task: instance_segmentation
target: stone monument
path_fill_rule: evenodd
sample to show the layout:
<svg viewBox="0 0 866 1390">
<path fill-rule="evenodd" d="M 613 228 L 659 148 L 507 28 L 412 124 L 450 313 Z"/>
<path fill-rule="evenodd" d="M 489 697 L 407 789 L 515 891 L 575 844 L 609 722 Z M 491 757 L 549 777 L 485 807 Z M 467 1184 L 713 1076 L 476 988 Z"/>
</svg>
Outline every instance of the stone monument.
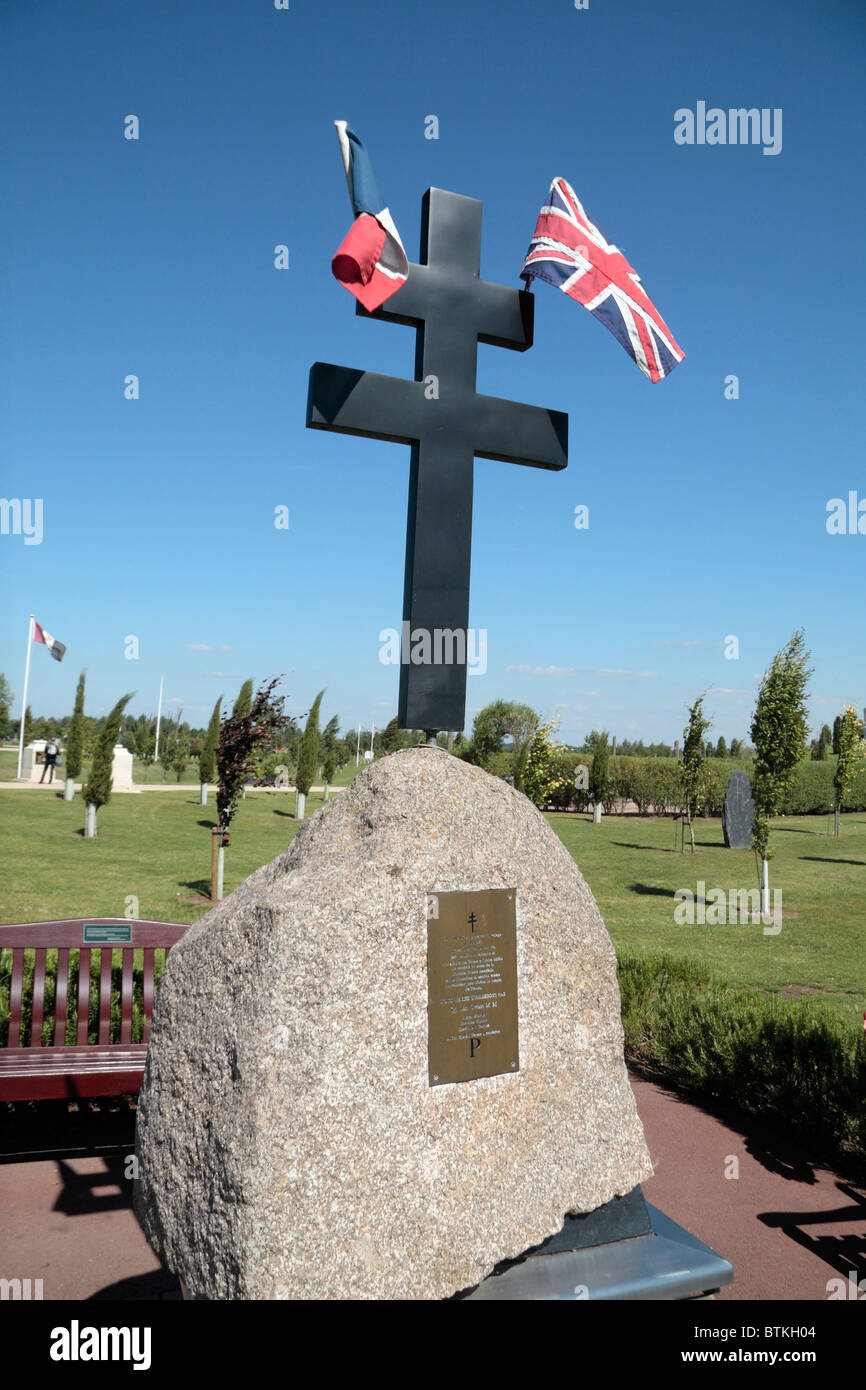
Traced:
<svg viewBox="0 0 866 1390">
<path fill-rule="evenodd" d="M 30 782 L 40 782 L 44 768 L 44 753 L 48 742 L 44 739 L 36 739 L 27 744 L 23 751 L 20 780 Z"/>
<path fill-rule="evenodd" d="M 141 790 L 133 783 L 133 754 L 118 743 L 113 750 L 111 778 L 112 791 L 122 793 L 137 793 Z"/>
<path fill-rule="evenodd" d="M 290 846 L 190 929 L 168 958 L 156 1006 L 138 1118 L 136 1210 L 156 1252 L 195 1295 L 211 1298 L 442 1298 L 475 1285 L 498 1264 L 559 1231 L 568 1212 L 589 1212 L 649 1177 L 652 1168 L 626 1073 L 614 951 L 591 893 L 571 857 L 537 809 L 521 793 L 443 750 L 421 746 L 376 762 L 301 828 Z"/>
<path fill-rule="evenodd" d="M 736 769 L 730 773 L 726 790 L 723 808 L 722 823 L 725 845 L 733 849 L 741 849 L 750 848 L 752 844 L 752 827 L 755 811 L 749 779 L 743 771 Z"/>
<path fill-rule="evenodd" d="M 638 1185 L 653 1171 L 626 1073 L 614 951 L 593 897 L 576 864 L 535 806 L 511 786 L 433 746 L 436 730 L 460 730 L 465 723 L 466 641 L 460 661 L 401 662 L 399 726 L 426 730 L 429 742 L 375 762 L 301 827 L 287 850 L 196 923 L 171 953 L 160 984 L 138 1112 L 136 1210 L 152 1246 L 194 1296 L 209 1298 L 441 1298 L 468 1293 L 495 1268 L 550 1239 L 583 1241 L 595 1284 L 601 1284 L 594 1248 L 620 1249 L 628 1297 L 635 1297 L 634 1250 L 641 1236 L 659 1248 Z M 420 261 L 377 318 L 417 329 L 414 381 L 319 363 L 311 370 L 307 424 L 411 445 L 403 629 L 467 635 L 473 459 L 476 455 L 555 470 L 567 464 L 567 416 L 476 393 L 477 342 L 523 350 L 531 346 L 533 295 L 480 279 L 481 203 L 432 188 L 424 197 Z M 670 1297 L 691 1257 L 669 1242 L 669 1263 L 656 1279 L 657 1297 Z M 591 1213 L 579 1239 L 565 1229 L 578 1213 Z M 687 1292 L 714 1286 L 702 1271 Z"/>
</svg>

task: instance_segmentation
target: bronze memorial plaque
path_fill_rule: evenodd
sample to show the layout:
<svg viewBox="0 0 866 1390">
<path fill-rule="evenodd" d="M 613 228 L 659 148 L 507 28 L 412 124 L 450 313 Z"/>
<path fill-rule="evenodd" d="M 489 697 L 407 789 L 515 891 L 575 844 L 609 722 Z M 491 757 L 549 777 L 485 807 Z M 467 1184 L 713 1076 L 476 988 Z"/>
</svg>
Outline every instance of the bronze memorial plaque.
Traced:
<svg viewBox="0 0 866 1390">
<path fill-rule="evenodd" d="M 463 1081 L 519 1071 L 516 939 L 516 891 L 510 888 L 472 892 L 429 892 L 427 898 L 428 948 L 428 1061 L 430 1086 Z"/>
</svg>

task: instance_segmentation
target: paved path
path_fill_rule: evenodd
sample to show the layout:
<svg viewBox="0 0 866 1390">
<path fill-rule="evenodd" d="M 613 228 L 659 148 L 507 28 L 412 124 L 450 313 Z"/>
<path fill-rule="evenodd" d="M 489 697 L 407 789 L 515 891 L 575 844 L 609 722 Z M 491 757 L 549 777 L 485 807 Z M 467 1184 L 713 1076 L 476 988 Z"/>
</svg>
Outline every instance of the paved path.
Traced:
<svg viewBox="0 0 866 1390">
<path fill-rule="evenodd" d="M 634 1091 L 657 1174 L 644 1185 L 646 1198 L 733 1263 L 736 1283 L 719 1294 L 724 1300 L 827 1300 L 830 1279 L 866 1278 L 866 1192 L 811 1164 L 803 1152 L 777 1138 L 771 1129 L 734 1114 L 713 1115 L 649 1081 L 633 1077 Z M 177 1282 L 159 1265 L 141 1233 L 130 1206 L 131 1183 L 126 1179 L 123 1157 L 91 1157 L 0 1163 L 0 1277 L 42 1278 L 44 1299 L 161 1298 L 177 1296 Z M 125 1118 L 120 1148 L 131 1149 L 132 1125 Z"/>
</svg>

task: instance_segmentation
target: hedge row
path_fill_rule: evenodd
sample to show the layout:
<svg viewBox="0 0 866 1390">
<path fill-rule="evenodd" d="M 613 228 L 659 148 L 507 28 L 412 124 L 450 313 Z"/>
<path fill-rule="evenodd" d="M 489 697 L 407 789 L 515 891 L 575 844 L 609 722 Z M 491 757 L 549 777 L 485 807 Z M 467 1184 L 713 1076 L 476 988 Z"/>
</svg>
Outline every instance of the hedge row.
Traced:
<svg viewBox="0 0 866 1390">
<path fill-rule="evenodd" d="M 785 1121 L 815 1156 L 844 1156 L 866 1172 L 866 1042 L 861 1028 L 849 1027 L 824 1005 L 811 1000 L 790 1001 L 749 990 L 731 988 L 713 977 L 700 960 L 626 950 L 617 953 L 626 1048 L 634 1059 L 659 1066 L 683 1088 Z"/>
<path fill-rule="evenodd" d="M 610 761 L 611 792 L 603 803 L 606 814 L 622 813 L 627 802 L 635 802 L 641 815 L 678 814 L 682 805 L 682 792 L 678 759 L 618 757 Z M 780 809 L 781 815 L 818 814 L 829 811 L 835 803 L 833 780 L 836 759 L 832 757 L 823 761 L 804 760 L 795 769 L 789 791 Z M 577 753 L 558 750 L 552 761 L 553 775 L 546 804 L 548 810 L 586 810 L 589 804 L 588 792 L 575 788 L 575 769 L 582 761 L 591 768 L 591 758 L 584 759 Z M 716 817 L 722 814 L 725 792 L 731 771 L 737 768 L 751 775 L 751 763 L 738 759 L 707 759 L 703 766 L 699 798 L 699 814 Z M 866 777 L 865 773 L 857 779 L 841 805 L 844 811 L 866 811 Z"/>
</svg>

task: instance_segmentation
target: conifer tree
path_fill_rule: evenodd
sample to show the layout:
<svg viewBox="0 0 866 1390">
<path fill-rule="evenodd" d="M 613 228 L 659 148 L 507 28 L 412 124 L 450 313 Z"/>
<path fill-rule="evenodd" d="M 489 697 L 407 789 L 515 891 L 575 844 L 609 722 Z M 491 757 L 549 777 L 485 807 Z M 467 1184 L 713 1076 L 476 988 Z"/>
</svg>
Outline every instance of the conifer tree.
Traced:
<svg viewBox="0 0 866 1390">
<path fill-rule="evenodd" d="M 200 796 L 200 805 L 207 805 L 207 795 L 208 783 L 213 781 L 216 774 L 216 753 L 219 741 L 221 708 L 223 696 L 221 695 L 216 701 L 205 737 L 202 744 L 199 756 Z"/>
<path fill-rule="evenodd" d="M 687 708 L 690 720 L 683 732 L 683 747 L 680 772 L 683 789 L 685 818 L 688 824 L 692 853 L 695 853 L 693 818 L 697 813 L 700 782 L 705 755 L 704 737 L 712 722 L 704 713 L 702 704 L 708 692 L 704 691 L 691 706 Z M 713 750 L 712 743 L 707 743 L 711 757 Z M 684 848 L 684 832 L 681 841 L 681 853 Z"/>
<path fill-rule="evenodd" d="M 96 835 L 96 813 L 100 807 L 108 803 L 111 794 L 113 751 L 119 735 L 125 708 L 134 693 L 128 693 L 119 700 L 107 717 L 100 732 L 94 752 L 89 777 L 84 790 L 84 797 L 87 804 L 87 817 L 85 835 L 89 839 Z"/>
<path fill-rule="evenodd" d="M 242 686 L 236 699 L 233 709 L 233 716 L 243 717 L 249 714 L 252 705 L 253 687 L 253 679 L 249 678 Z"/>
<path fill-rule="evenodd" d="M 298 818 L 303 819 L 305 799 L 311 788 L 318 765 L 319 733 L 318 721 L 321 701 L 325 692 L 323 688 L 316 697 L 310 710 L 300 745 L 295 783 L 298 794 Z"/>
<path fill-rule="evenodd" d="M 81 774 L 83 755 L 84 725 L 85 671 L 81 671 L 78 682 L 72 719 L 69 730 L 65 754 L 66 770 L 66 782 L 64 799 L 71 801 L 74 797 L 74 784 Z"/>
</svg>

